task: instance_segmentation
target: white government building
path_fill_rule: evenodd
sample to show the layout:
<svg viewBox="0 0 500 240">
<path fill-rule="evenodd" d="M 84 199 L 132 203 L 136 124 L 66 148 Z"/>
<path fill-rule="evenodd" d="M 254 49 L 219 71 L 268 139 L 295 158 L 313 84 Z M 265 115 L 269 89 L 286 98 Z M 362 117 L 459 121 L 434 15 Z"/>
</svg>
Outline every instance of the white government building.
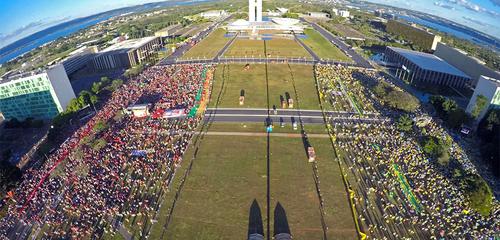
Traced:
<svg viewBox="0 0 500 240">
<path fill-rule="evenodd" d="M 487 101 L 486 107 L 480 114 L 478 118 L 479 122 L 491 108 L 500 108 L 500 80 L 484 76 L 480 76 L 473 94 L 469 102 L 466 111 L 471 114 L 473 110 L 476 105 L 477 96 L 480 95 L 486 97 Z"/>
<path fill-rule="evenodd" d="M 65 70 L 63 64 L 58 64 L 45 69 L 0 78 L 0 111 L 5 118 L 9 120 L 15 118 L 19 120 L 23 120 L 31 117 L 37 119 L 51 119 L 59 113 L 65 110 L 71 99 L 76 97 Z"/>
<path fill-rule="evenodd" d="M 249 20 L 239 19 L 228 25 L 227 28 L 228 32 L 252 32 L 252 34 L 258 34 L 258 31 L 263 30 L 272 30 L 284 32 L 288 33 L 292 32 L 299 33 L 303 33 L 304 27 L 298 19 L 276 17 L 270 18 L 270 21 L 264 21 L 262 15 L 262 0 L 249 0 L 249 14 L 248 12 Z"/>
</svg>

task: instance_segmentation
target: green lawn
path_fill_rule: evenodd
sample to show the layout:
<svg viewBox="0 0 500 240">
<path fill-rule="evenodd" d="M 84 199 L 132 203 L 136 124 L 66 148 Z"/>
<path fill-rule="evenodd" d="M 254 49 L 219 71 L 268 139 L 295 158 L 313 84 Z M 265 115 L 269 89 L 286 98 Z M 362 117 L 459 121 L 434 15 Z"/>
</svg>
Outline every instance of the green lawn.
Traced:
<svg viewBox="0 0 500 240">
<path fill-rule="evenodd" d="M 209 131 L 214 132 L 246 132 L 265 133 L 265 127 L 264 123 L 231 123 L 219 122 L 215 122 L 210 125 Z M 316 134 L 328 134 L 326 127 L 322 124 L 308 124 L 304 126 L 307 133 Z M 294 131 L 290 123 L 286 123 L 285 127 L 280 127 L 279 123 L 275 123 L 274 126 L 273 133 L 293 133 L 300 134 L 300 129 Z"/>
<path fill-rule="evenodd" d="M 201 143 L 195 162 L 178 200 L 168 229 L 163 233 L 163 226 L 176 189 L 195 151 L 191 147 L 187 152 L 182 166 L 176 175 L 172 191 L 168 194 L 160 211 L 159 222 L 153 226 L 151 239 L 194 239 L 243 239 L 247 237 L 249 209 L 255 198 L 260 207 L 265 233 L 267 220 L 266 187 L 267 176 L 266 171 L 266 152 L 267 142 L 265 137 L 248 137 L 206 136 Z M 273 235 L 273 211 L 278 202 L 284 207 L 292 235 L 296 239 L 321 239 L 323 235 L 318 197 L 314 183 L 312 165 L 308 163 L 301 138 L 275 138 L 271 137 L 270 143 L 270 231 Z M 316 149 L 321 187 L 325 205 L 325 222 L 328 228 L 327 235 L 330 239 L 356 239 L 354 225 L 337 163 L 333 160 L 331 146 L 328 139 L 311 139 L 311 143 Z"/>
<path fill-rule="evenodd" d="M 349 58 L 336 47 L 326 39 L 322 35 L 316 31 L 312 29 L 305 29 L 304 33 L 307 35 L 307 38 L 301 40 L 317 54 L 320 58 L 325 59 L 337 60 L 347 62 L 353 61 Z"/>
<path fill-rule="evenodd" d="M 216 107 L 218 97 L 219 99 L 218 107 L 259 108 L 267 108 L 266 72 L 264 64 L 252 64 L 248 70 L 244 70 L 244 65 L 240 64 L 218 65 L 214 77 L 214 84 L 209 107 Z M 268 64 L 269 88 L 269 98 L 270 106 L 275 105 L 280 109 L 280 96 L 285 97 L 287 92 L 294 101 L 294 108 L 309 109 L 319 109 L 317 91 L 314 82 L 312 66 L 306 65 L 290 65 L 290 69 L 286 64 Z M 245 102 L 243 106 L 239 106 L 239 97 L 242 89 L 244 90 Z M 298 102 L 293 86 L 292 75 L 295 82 L 297 93 L 300 98 Z M 221 87 L 224 81 L 224 88 Z"/>
<path fill-rule="evenodd" d="M 240 39 L 236 39 L 229 48 L 224 55 L 224 57 L 256 57 L 261 58 L 265 57 L 264 48 L 264 41 L 258 40 Z"/>
<path fill-rule="evenodd" d="M 273 57 L 300 58 L 305 58 L 312 59 L 312 56 L 298 43 L 294 40 L 286 39 L 274 39 L 266 41 L 266 51 L 269 57 Z"/>
<path fill-rule="evenodd" d="M 264 49 L 264 42 L 267 49 L 266 50 L 268 57 L 274 58 L 278 57 L 283 58 L 312 58 L 309 54 L 300 44 L 293 40 L 289 39 L 284 39 L 276 38 L 278 39 L 267 40 L 265 41 L 261 40 L 239 39 L 235 40 L 228 50 L 224 55 L 224 57 L 265 57 L 266 55 Z"/>
<path fill-rule="evenodd" d="M 224 36 L 226 32 L 224 29 L 220 28 L 213 31 L 210 35 L 200 42 L 194 46 L 186 53 L 184 55 L 181 59 L 184 60 L 192 58 L 205 58 L 209 59 L 214 58 L 217 54 L 225 45 L 230 39 Z"/>
</svg>

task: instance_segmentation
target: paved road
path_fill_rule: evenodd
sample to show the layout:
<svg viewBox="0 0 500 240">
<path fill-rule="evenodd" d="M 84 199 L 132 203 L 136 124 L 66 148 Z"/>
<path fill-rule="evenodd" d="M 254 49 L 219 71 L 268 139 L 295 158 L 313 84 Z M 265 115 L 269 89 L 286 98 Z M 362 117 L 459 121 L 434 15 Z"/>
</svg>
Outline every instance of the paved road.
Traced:
<svg viewBox="0 0 500 240">
<path fill-rule="evenodd" d="M 322 35 L 328 40 L 333 43 L 339 48 L 343 51 L 348 53 L 352 59 L 356 62 L 358 66 L 366 68 L 373 68 L 373 66 L 365 59 L 337 37 L 332 34 L 317 24 L 313 22 L 310 22 L 303 18 L 301 18 L 302 21 L 307 22 L 317 31 Z"/>
<path fill-rule="evenodd" d="M 299 43 L 313 58 L 315 61 L 319 62 L 320 60 L 319 56 L 310 48 L 299 39 L 295 33 L 294 35 L 295 41 Z"/>
<path fill-rule="evenodd" d="M 158 65 L 164 65 L 175 64 L 177 60 L 181 57 L 189 50 L 193 47 L 189 44 L 184 44 L 176 49 L 176 51 L 170 55 L 159 62 Z M 205 30 L 199 33 L 197 37 L 193 38 L 192 41 L 197 42 L 198 42 L 206 37 L 212 32 L 219 27 L 221 23 L 230 19 L 232 17 L 231 15 L 226 18 L 215 23 L 209 27 Z"/>
<path fill-rule="evenodd" d="M 223 122 L 247 122 L 266 123 L 268 118 L 267 109 L 227 109 L 224 108 L 220 109 L 206 109 L 204 121 Z M 282 122 L 288 124 L 301 121 L 305 124 L 324 124 L 324 121 L 322 112 L 318 110 L 310 110 L 280 109 L 275 112 L 272 109 L 269 116 L 272 122 L 277 124 Z M 350 112 L 333 112 L 327 112 L 330 121 L 341 123 L 361 122 L 366 123 L 382 122 L 388 120 L 375 114 L 364 114 L 362 117 Z"/>
<path fill-rule="evenodd" d="M 267 109 L 261 108 L 217 108 L 219 109 L 212 108 L 208 108 L 205 113 L 205 115 L 217 114 L 236 115 L 267 115 Z M 318 116 L 322 117 L 323 115 L 321 110 L 309 110 L 287 109 L 277 109 L 276 112 L 278 115 L 291 116 L 298 116 L 300 112 L 301 116 Z M 347 117 L 358 114 L 356 112 L 336 111 L 327 111 L 327 115 L 331 117 Z M 376 118 L 380 115 L 373 113 L 366 113 L 362 115 L 365 117 L 371 117 Z M 271 115 L 274 115 L 274 111 L 271 109 Z"/>
<path fill-rule="evenodd" d="M 323 60 L 321 61 L 317 61 L 309 59 L 297 58 L 221 58 L 217 59 L 198 59 L 186 60 L 166 61 L 162 61 L 159 65 L 184 64 L 208 64 L 231 63 L 264 63 L 273 64 L 278 63 L 299 64 L 314 65 L 319 63 L 320 64 L 342 65 L 348 67 L 361 67 L 353 63 L 349 63 L 337 61 L 327 61 Z"/>
<path fill-rule="evenodd" d="M 209 131 L 203 134 L 206 134 L 204 135 L 223 136 L 253 136 L 266 137 L 268 133 L 262 132 L 213 132 Z M 302 134 L 298 133 L 270 133 L 271 138 L 272 137 L 277 137 L 298 138 L 302 138 L 303 136 Z M 307 134 L 308 139 L 309 138 L 330 138 L 330 134 Z M 194 133 L 197 134 L 199 133 Z"/>
<path fill-rule="evenodd" d="M 236 33 L 234 37 L 224 45 L 224 46 L 218 53 L 215 58 L 215 60 L 219 60 L 225 53 L 227 50 L 232 44 L 236 39 L 238 37 L 239 33 Z"/>
<path fill-rule="evenodd" d="M 192 48 L 191 44 L 186 44 L 179 47 L 176 51 L 166 58 L 160 61 L 157 65 L 186 64 L 208 64 L 231 63 L 267 63 L 271 64 L 276 63 L 303 64 L 313 65 L 318 64 L 342 65 L 348 67 L 354 67 L 373 68 L 370 63 L 345 44 L 331 34 L 314 23 L 310 24 L 330 41 L 334 42 L 342 49 L 348 52 L 356 63 L 350 63 L 338 61 L 321 60 L 314 52 L 301 41 L 297 39 L 298 43 L 302 45 L 311 55 L 314 59 L 310 60 L 301 58 L 227 58 L 221 57 L 230 46 L 236 37 L 227 43 L 219 52 L 215 58 L 211 59 L 203 59 L 181 60 L 180 59 L 188 50 Z M 203 39 L 207 36 L 214 30 L 219 27 L 221 23 L 230 19 L 231 15 L 229 17 L 216 23 L 200 33 L 200 34 L 192 40 L 197 42 Z M 302 20 L 307 22 L 306 20 L 302 19 Z"/>
</svg>

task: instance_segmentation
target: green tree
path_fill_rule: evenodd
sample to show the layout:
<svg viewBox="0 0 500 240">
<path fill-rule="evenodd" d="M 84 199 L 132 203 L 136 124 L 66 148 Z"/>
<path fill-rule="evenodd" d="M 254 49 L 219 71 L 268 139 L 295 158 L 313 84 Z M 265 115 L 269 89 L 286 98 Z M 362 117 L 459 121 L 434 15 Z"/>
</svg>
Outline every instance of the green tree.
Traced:
<svg viewBox="0 0 500 240">
<path fill-rule="evenodd" d="M 412 112 L 416 110 L 419 106 L 419 100 L 410 94 L 402 91 L 392 90 L 394 91 L 389 92 L 385 99 L 388 104 L 392 107 L 401 110 L 408 112 Z"/>
<path fill-rule="evenodd" d="M 423 150 L 423 151 L 431 157 L 436 157 L 439 153 L 441 151 L 437 142 L 435 139 L 431 137 L 425 140 L 424 139 Z"/>
<path fill-rule="evenodd" d="M 111 89 L 111 91 L 115 91 L 117 89 L 122 85 L 123 85 L 123 80 L 119 79 L 114 79 L 116 80 L 113 80 L 110 87 Z"/>
<path fill-rule="evenodd" d="M 477 131 L 480 141 L 481 149 L 480 147 L 482 160 L 487 164 L 489 164 L 495 176 L 500 176 L 500 152 L 498 148 L 500 145 L 500 109 L 491 109 L 486 115 L 479 123 Z"/>
<path fill-rule="evenodd" d="M 387 91 L 386 88 L 382 82 L 381 82 L 377 84 L 373 89 L 374 94 L 379 97 L 382 98 L 383 98 L 387 95 Z"/>
<path fill-rule="evenodd" d="M 97 133 L 101 132 L 108 128 L 108 124 L 105 122 L 101 120 L 97 122 L 96 123 L 93 128 L 94 132 Z"/>
<path fill-rule="evenodd" d="M 481 95 L 477 95 L 475 105 L 471 113 L 471 114 L 474 119 L 478 119 L 479 115 L 482 113 L 485 108 L 487 104 L 487 99 L 485 96 Z"/>
<path fill-rule="evenodd" d="M 441 115 L 444 111 L 443 106 L 444 101 L 445 103 L 446 98 L 440 95 L 434 95 L 430 97 L 430 102 L 433 106 L 437 113 Z"/>
<path fill-rule="evenodd" d="M 79 95 L 78 99 L 79 103 L 80 101 L 81 107 L 92 104 L 91 98 L 93 95 L 92 93 L 86 90 L 82 90 Z"/>
<path fill-rule="evenodd" d="M 457 103 L 454 100 L 450 99 L 446 99 L 443 103 L 443 105 L 442 106 L 444 111 L 448 113 L 457 109 L 458 107 Z"/>
<path fill-rule="evenodd" d="M 481 214 L 481 215 L 486 216 L 490 215 L 492 207 L 492 201 L 493 195 L 492 191 L 488 185 L 482 177 L 476 174 L 470 175 L 466 177 L 464 181 L 466 186 L 466 193 L 468 197 L 471 207 Z"/>
<path fill-rule="evenodd" d="M 12 165 L 5 161 L 0 161 L 0 193 L 2 197 L 3 198 L 6 194 L 9 191 L 17 185 L 17 184 L 21 179 L 22 174 L 20 169 Z"/>
<path fill-rule="evenodd" d="M 487 123 L 487 125 L 486 129 L 490 130 L 490 131 L 492 130 L 494 125 L 500 125 L 500 119 L 498 114 L 497 113 L 499 112 L 497 109 L 492 111 L 491 112 L 486 119 Z"/>
<path fill-rule="evenodd" d="M 412 129 L 413 125 L 413 121 L 410 117 L 410 116 L 406 114 L 406 115 L 401 116 L 398 121 L 398 123 L 397 125 L 399 130 L 405 132 L 410 132 Z"/>
<path fill-rule="evenodd" d="M 99 93 L 102 89 L 102 82 L 94 82 L 91 88 L 91 91 L 96 94 L 100 94 Z"/>
<path fill-rule="evenodd" d="M 100 138 L 98 139 L 93 142 L 91 148 L 92 146 L 93 150 L 98 151 L 104 147 L 106 146 L 107 142 L 102 138 Z"/>
<path fill-rule="evenodd" d="M 98 96 L 93 94 L 93 95 L 90 96 L 90 100 L 89 98 L 91 104 L 93 105 L 97 104 L 97 103 L 99 100 Z"/>
<path fill-rule="evenodd" d="M 110 84 L 111 80 L 107 77 L 101 77 L 101 80 L 100 81 L 103 87 L 105 87 Z"/>
<path fill-rule="evenodd" d="M 469 118 L 466 112 L 461 108 L 457 108 L 448 113 L 448 114 L 446 118 L 446 123 L 447 123 L 449 127 L 457 129 L 461 127 L 464 123 L 468 122 Z"/>
<path fill-rule="evenodd" d="M 421 145 L 423 149 L 424 153 L 425 153 L 431 158 L 440 162 L 438 163 L 447 163 L 449 159 L 448 149 L 451 147 L 447 143 L 447 142 L 441 139 L 435 138 L 437 137 L 429 136 L 431 137 L 427 137 L 421 141 Z"/>
<path fill-rule="evenodd" d="M 78 98 L 75 98 L 71 99 L 67 106 L 67 107 L 66 111 L 71 112 L 75 112 L 82 108 L 83 106 L 82 107 L 81 103 Z"/>
</svg>

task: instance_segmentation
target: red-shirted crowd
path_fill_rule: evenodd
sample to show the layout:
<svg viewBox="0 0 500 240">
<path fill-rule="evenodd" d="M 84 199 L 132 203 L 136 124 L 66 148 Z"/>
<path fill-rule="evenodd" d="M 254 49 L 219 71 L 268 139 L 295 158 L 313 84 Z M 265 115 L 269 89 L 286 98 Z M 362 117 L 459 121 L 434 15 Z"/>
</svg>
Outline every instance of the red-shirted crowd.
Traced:
<svg viewBox="0 0 500 240">
<path fill-rule="evenodd" d="M 131 216 L 152 217 L 159 207 L 161 197 L 167 189 L 174 174 L 175 168 L 181 164 L 183 154 L 189 144 L 193 131 L 202 118 L 197 117 L 165 118 L 136 118 L 132 115 L 123 114 L 123 110 L 132 104 L 143 103 L 152 103 L 152 112 L 182 109 L 186 113 L 197 104 L 195 98 L 203 84 L 204 70 L 213 71 L 212 66 L 198 65 L 178 65 L 174 66 L 153 66 L 146 70 L 139 76 L 130 80 L 124 85 L 113 93 L 110 99 L 94 117 L 78 130 L 54 152 L 40 168 L 27 171 L 21 184 L 15 191 L 14 198 L 15 204 L 10 206 L 8 216 L 0 221 L 0 233 L 14 238 L 20 233 L 19 226 L 43 226 L 49 230 L 43 232 L 47 238 L 72 238 L 97 237 L 110 230 L 110 224 L 115 220 L 122 221 Z M 99 122 L 105 122 L 109 127 L 102 131 L 95 133 L 94 126 Z M 141 225 L 148 220 L 138 219 L 137 224 Z M 98 141 L 105 144 L 91 144 Z"/>
</svg>

